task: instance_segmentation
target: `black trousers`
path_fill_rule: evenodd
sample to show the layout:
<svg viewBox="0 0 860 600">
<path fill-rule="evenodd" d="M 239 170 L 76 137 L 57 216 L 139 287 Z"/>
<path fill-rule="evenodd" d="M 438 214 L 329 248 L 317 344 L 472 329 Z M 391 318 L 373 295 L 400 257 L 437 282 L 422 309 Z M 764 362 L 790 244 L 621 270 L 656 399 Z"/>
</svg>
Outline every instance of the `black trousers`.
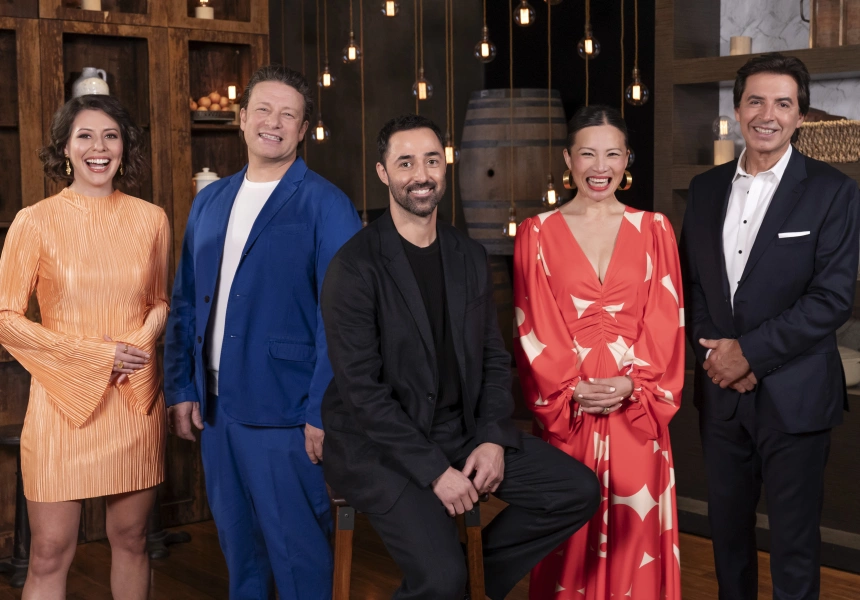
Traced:
<svg viewBox="0 0 860 600">
<path fill-rule="evenodd" d="M 600 499 L 598 482 L 592 471 L 563 452 L 532 436 L 524 434 L 522 451 L 506 452 L 504 480 L 494 495 L 509 504 L 483 531 L 483 543 L 486 593 L 493 600 L 501 600 L 545 556 L 586 523 L 597 509 Z M 448 516 L 441 502 L 430 488 L 421 488 L 410 482 L 392 508 L 385 514 L 367 514 L 368 519 L 403 572 L 403 582 L 393 597 L 400 600 L 463 600 L 467 576 L 465 560 L 454 519 Z M 442 446 L 455 468 L 461 468 L 474 446 L 471 439 L 458 448 L 448 439 Z"/>
<path fill-rule="evenodd" d="M 735 416 L 727 422 L 700 417 L 700 425 L 708 486 L 708 506 L 720 600 L 757 600 L 758 579 L 755 529 L 756 509 L 764 482 L 768 512 L 771 542 L 771 572 L 774 600 L 811 600 L 819 598 L 820 582 L 820 522 L 823 498 L 823 481 L 830 445 L 830 430 L 800 434 L 790 434 L 757 425 L 753 398 L 742 398 Z"/>
</svg>

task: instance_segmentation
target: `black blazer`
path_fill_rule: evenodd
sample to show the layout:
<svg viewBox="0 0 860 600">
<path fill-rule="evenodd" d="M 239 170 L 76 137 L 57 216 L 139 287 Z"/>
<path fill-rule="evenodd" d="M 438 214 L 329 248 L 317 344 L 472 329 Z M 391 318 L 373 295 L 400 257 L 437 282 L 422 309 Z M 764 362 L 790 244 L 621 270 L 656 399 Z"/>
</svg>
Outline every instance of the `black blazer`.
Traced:
<svg viewBox="0 0 860 600">
<path fill-rule="evenodd" d="M 322 416 L 325 433 L 323 465 L 327 482 L 359 510 L 380 514 L 391 507 L 409 480 L 426 487 L 450 465 L 440 447 L 429 439 L 438 388 L 437 362 L 430 324 L 419 288 L 389 211 L 346 243 L 330 263 L 322 289 L 321 307 L 335 379 L 323 399 Z M 493 284 L 485 249 L 450 225 L 440 222 L 437 226 L 444 271 L 447 302 L 460 376 L 466 425 L 478 443 L 490 442 L 518 449 L 521 437 L 510 417 L 513 409 L 510 369 L 511 361 L 499 330 L 493 296 Z"/>
<path fill-rule="evenodd" d="M 755 401 L 758 424 L 789 433 L 819 431 L 841 423 L 843 406 L 847 410 L 847 397 L 835 332 L 852 314 L 860 244 L 860 194 L 857 183 L 827 164 L 805 156 L 794 150 L 759 230 L 732 304 L 723 253 L 722 232 L 737 160 L 714 168 L 694 178 L 690 185 L 681 241 L 687 311 L 687 333 L 696 356 L 695 405 L 710 418 L 726 420 L 733 416 L 742 394 L 714 385 L 702 368 L 706 352 L 697 339 L 737 338 L 745 356 L 760 384 L 741 401 Z M 806 236 L 778 238 L 780 232 L 809 232 Z"/>
</svg>

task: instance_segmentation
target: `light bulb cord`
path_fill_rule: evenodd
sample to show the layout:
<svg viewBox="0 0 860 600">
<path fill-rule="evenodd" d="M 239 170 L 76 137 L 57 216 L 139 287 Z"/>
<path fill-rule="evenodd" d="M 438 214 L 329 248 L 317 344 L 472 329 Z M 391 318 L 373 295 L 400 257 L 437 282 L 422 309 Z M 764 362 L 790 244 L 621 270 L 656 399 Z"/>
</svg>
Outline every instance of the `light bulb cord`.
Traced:
<svg viewBox="0 0 860 600">
<path fill-rule="evenodd" d="M 300 4 L 301 36 L 301 58 L 302 74 L 307 77 L 305 45 L 305 0 L 301 0 Z M 303 149 L 303 158 L 306 164 L 309 164 L 309 144 L 304 142 Z"/>
<path fill-rule="evenodd" d="M 514 167 L 514 150 L 513 127 L 514 97 L 513 88 L 514 84 L 513 71 L 513 0 L 509 0 L 509 92 L 510 96 L 509 123 L 509 155 L 510 159 L 509 170 L 510 204 L 512 209 L 515 209 L 514 188 L 514 179 L 513 175 Z"/>
<path fill-rule="evenodd" d="M 624 64 L 625 60 L 624 51 L 624 38 L 625 34 L 624 27 L 625 16 L 624 7 L 624 0 L 620 0 L 621 8 L 621 18 L 620 27 L 621 31 L 620 40 L 621 74 L 621 93 L 620 110 L 622 118 L 624 118 L 625 112 L 625 93 L 626 89 L 625 82 L 625 69 Z"/>
<path fill-rule="evenodd" d="M 327 67 L 329 60 L 328 55 L 328 47 L 327 24 L 327 0 L 323 0 L 323 11 L 324 17 L 323 21 L 324 33 L 324 49 L 325 63 Z"/>
<path fill-rule="evenodd" d="M 315 0 L 316 16 L 316 54 L 318 78 L 322 77 L 320 58 L 320 15 L 319 0 Z M 322 91 L 320 88 L 318 95 L 318 115 L 322 115 Z"/>
<path fill-rule="evenodd" d="M 415 80 L 417 81 L 418 77 L 419 67 L 418 68 L 419 60 L 418 26 L 419 0 L 414 0 L 413 6 L 414 28 L 414 60 Z M 420 114 L 419 99 L 417 93 L 415 96 L 415 115 Z"/>
<path fill-rule="evenodd" d="M 586 52 L 585 59 L 585 106 L 589 106 L 589 67 L 590 57 Z M 589 36 L 591 27 L 590 18 L 590 0 L 586 0 L 585 4 L 586 26 L 586 36 Z"/>
<path fill-rule="evenodd" d="M 362 166 L 362 198 L 363 214 L 365 214 L 367 209 L 367 169 L 366 146 L 366 122 L 365 99 L 365 72 L 364 65 L 365 63 L 363 25 L 363 0 L 359 0 L 359 31 L 360 37 L 359 46 L 361 54 L 360 67 L 361 114 Z"/>
<path fill-rule="evenodd" d="M 456 226 L 456 146 L 455 142 L 456 136 L 455 128 L 454 71 L 454 63 L 453 58 L 454 54 L 453 5 L 453 0 L 446 0 L 448 18 L 447 27 L 447 33 L 449 49 L 447 54 L 448 58 L 447 68 L 448 78 L 450 82 L 449 105 L 449 129 L 451 132 L 451 142 L 454 154 L 454 161 L 451 165 L 451 224 Z"/>
<path fill-rule="evenodd" d="M 551 3 L 547 1 L 547 55 L 548 59 L 547 98 L 548 139 L 548 155 L 547 170 L 551 176 L 552 170 L 552 113 L 551 109 L 552 97 L 552 63 L 551 40 Z"/>
<path fill-rule="evenodd" d="M 354 28 L 353 5 L 353 0 L 349 0 L 349 12 L 350 34 L 350 38 L 354 37 L 353 36 Z"/>
<path fill-rule="evenodd" d="M 419 0 L 419 31 L 420 61 L 420 72 L 423 72 L 424 66 L 424 54 L 423 31 L 423 0 Z"/>
<path fill-rule="evenodd" d="M 635 42 L 635 46 L 634 69 L 638 69 L 638 51 L 639 47 L 638 42 L 638 0 L 634 0 L 634 24 Z"/>
</svg>

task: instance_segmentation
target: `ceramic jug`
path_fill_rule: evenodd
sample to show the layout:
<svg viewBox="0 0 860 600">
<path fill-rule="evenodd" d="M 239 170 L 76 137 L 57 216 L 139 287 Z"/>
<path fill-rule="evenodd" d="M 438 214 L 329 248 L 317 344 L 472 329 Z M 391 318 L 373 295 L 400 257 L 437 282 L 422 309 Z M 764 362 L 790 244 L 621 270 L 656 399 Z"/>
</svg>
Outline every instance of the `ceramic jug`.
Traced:
<svg viewBox="0 0 860 600">
<path fill-rule="evenodd" d="M 216 172 L 211 172 L 208 167 L 204 167 L 201 172 L 196 173 L 193 178 L 194 190 L 195 195 L 201 191 L 205 187 L 211 183 L 220 179 Z"/>
<path fill-rule="evenodd" d="M 109 95 L 109 88 L 106 82 L 107 75 L 104 70 L 91 67 L 84 67 L 82 71 L 81 77 L 74 82 L 72 90 L 74 97 L 91 94 Z"/>
</svg>

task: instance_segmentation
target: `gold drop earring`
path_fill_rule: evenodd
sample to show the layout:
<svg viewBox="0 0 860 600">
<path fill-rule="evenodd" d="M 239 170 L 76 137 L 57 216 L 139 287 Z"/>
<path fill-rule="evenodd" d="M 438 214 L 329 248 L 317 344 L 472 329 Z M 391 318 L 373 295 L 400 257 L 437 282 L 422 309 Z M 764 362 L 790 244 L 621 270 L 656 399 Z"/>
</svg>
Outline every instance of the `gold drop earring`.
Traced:
<svg viewBox="0 0 860 600">
<path fill-rule="evenodd" d="M 71 166 L 70 163 L 68 156 L 66 156 L 65 161 L 66 165 L 65 167 L 65 171 L 66 175 L 70 176 L 72 172 Z"/>
<path fill-rule="evenodd" d="M 124 171 L 122 161 L 119 166 L 119 175 L 122 177 L 124 175 Z"/>
</svg>

